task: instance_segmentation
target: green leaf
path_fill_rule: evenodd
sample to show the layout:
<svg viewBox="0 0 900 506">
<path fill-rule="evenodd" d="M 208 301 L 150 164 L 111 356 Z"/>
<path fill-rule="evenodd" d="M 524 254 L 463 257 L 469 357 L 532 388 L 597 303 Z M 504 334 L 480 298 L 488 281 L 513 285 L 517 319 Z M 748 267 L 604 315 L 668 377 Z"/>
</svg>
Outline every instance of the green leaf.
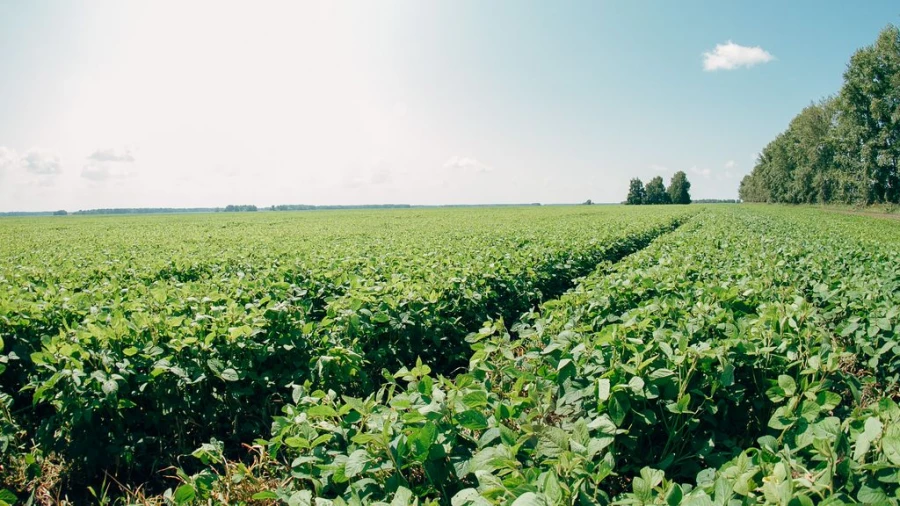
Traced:
<svg viewBox="0 0 900 506">
<path fill-rule="evenodd" d="M 563 498 L 563 491 L 560 485 L 557 477 L 555 471 L 544 471 L 538 479 L 538 485 L 540 490 L 547 498 L 551 504 L 560 504 Z"/>
<path fill-rule="evenodd" d="M 360 449 L 353 452 L 348 458 L 345 464 L 345 476 L 348 478 L 352 478 L 357 476 L 363 472 L 370 459 L 369 454 L 364 450 Z"/>
<path fill-rule="evenodd" d="M 11 505 L 16 503 L 18 500 L 17 496 L 11 491 L 7 489 L 2 489 L 0 492 L 0 501 L 4 502 Z"/>
<path fill-rule="evenodd" d="M 113 394 L 118 391 L 118 383 L 113 380 L 109 379 L 102 382 L 101 387 L 102 390 L 105 394 L 109 395 Z"/>
<path fill-rule="evenodd" d="M 888 461 L 897 466 L 900 466 L 900 423 L 895 423 L 887 427 L 881 442 L 883 451 Z"/>
<path fill-rule="evenodd" d="M 667 493 L 665 498 L 667 506 L 677 506 L 682 503 L 683 495 L 683 491 L 680 485 L 674 483 Z"/>
<path fill-rule="evenodd" d="M 886 491 L 880 488 L 873 488 L 863 484 L 861 487 L 857 495 L 857 500 L 864 504 L 887 504 L 889 500 L 889 496 L 887 495 Z"/>
<path fill-rule="evenodd" d="M 413 431 L 408 437 L 408 443 L 412 452 L 413 459 L 420 462 L 424 462 L 427 458 L 429 452 L 437 437 L 437 428 L 434 423 L 429 421 L 422 427 Z"/>
<path fill-rule="evenodd" d="M 681 414 L 690 413 L 689 407 L 690 407 L 691 398 L 690 394 L 686 393 L 679 398 L 677 402 L 668 404 L 666 407 L 667 410 L 675 414 Z"/>
<path fill-rule="evenodd" d="M 278 494 L 272 491 L 263 491 L 252 495 L 251 499 L 258 500 L 271 500 L 278 499 Z"/>
<path fill-rule="evenodd" d="M 607 378 L 601 378 L 598 382 L 598 396 L 599 400 L 604 402 L 608 400 L 610 395 L 610 380 Z"/>
<path fill-rule="evenodd" d="M 413 496 L 412 491 L 405 487 L 400 486 L 396 492 L 392 501 L 391 500 L 390 506 L 409 506 L 413 501 Z"/>
<path fill-rule="evenodd" d="M 791 499 L 787 506 L 814 506 L 814 502 L 807 496 L 802 494 L 796 496 Z"/>
<path fill-rule="evenodd" d="M 339 415 L 337 411 L 329 405 L 319 405 L 311 406 L 306 412 L 309 417 L 312 418 L 337 417 Z"/>
<path fill-rule="evenodd" d="M 482 430 L 488 427 L 487 419 L 481 412 L 474 410 L 468 410 L 456 415 L 456 421 L 465 428 L 473 431 Z"/>
<path fill-rule="evenodd" d="M 626 416 L 630 410 L 630 401 L 626 394 L 622 392 L 615 392 L 611 397 L 608 406 L 608 412 L 612 421 L 618 427 L 620 428 Z"/>
<path fill-rule="evenodd" d="M 175 491 L 173 497 L 174 502 L 178 505 L 188 504 L 194 500 L 196 496 L 196 491 L 192 485 L 186 484 L 181 484 Z"/>
<path fill-rule="evenodd" d="M 238 373 L 235 369 L 231 368 L 227 368 L 221 372 L 220 376 L 223 380 L 231 382 L 236 381 L 239 379 Z"/>
<path fill-rule="evenodd" d="M 296 436 L 292 436 L 285 439 L 284 444 L 291 448 L 309 448 L 309 441 L 305 438 Z"/>
<path fill-rule="evenodd" d="M 830 411 L 836 408 L 840 404 L 841 400 L 841 396 L 835 393 L 827 391 L 822 391 L 817 394 L 816 399 L 817 404 L 819 404 L 820 408 L 825 411 Z"/>
<path fill-rule="evenodd" d="M 477 490 L 473 488 L 468 488 L 461 490 L 454 495 L 451 500 L 451 506 L 491 506 L 492 503 L 481 496 Z"/>
<path fill-rule="evenodd" d="M 550 506 L 551 502 L 549 501 L 542 495 L 537 494 L 533 492 L 526 492 L 518 497 L 512 504 L 511 506 Z"/>
<path fill-rule="evenodd" d="M 779 375 L 777 381 L 779 386 L 784 392 L 786 397 L 792 397 L 796 392 L 796 384 L 795 380 L 791 377 L 786 375 Z"/>
<path fill-rule="evenodd" d="M 488 401 L 486 392 L 481 390 L 477 390 L 468 393 L 464 395 L 463 399 L 463 403 L 467 408 L 471 409 L 487 405 Z"/>
<path fill-rule="evenodd" d="M 856 441 L 856 445 L 854 449 L 853 460 L 857 461 L 861 461 L 871 448 L 871 443 L 881 436 L 883 424 L 877 417 L 872 416 L 866 419 L 863 432 L 858 435 Z"/>
</svg>

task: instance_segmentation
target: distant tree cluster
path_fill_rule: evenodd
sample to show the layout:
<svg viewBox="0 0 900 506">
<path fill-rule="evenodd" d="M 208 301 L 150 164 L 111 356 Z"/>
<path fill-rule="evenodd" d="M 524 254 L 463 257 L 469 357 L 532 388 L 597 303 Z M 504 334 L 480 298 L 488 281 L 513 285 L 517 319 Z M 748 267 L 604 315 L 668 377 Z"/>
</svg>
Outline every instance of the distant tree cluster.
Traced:
<svg viewBox="0 0 900 506">
<path fill-rule="evenodd" d="M 228 205 L 224 208 L 224 212 L 255 212 L 258 210 L 256 205 Z"/>
<path fill-rule="evenodd" d="M 157 214 L 180 213 L 215 212 L 221 210 L 221 208 L 102 208 L 100 209 L 79 210 L 71 213 L 77 215 L 107 215 L 130 214 Z"/>
<path fill-rule="evenodd" d="M 10 212 L 0 212 L 0 217 L 21 217 L 44 216 L 49 216 L 54 215 L 54 211 L 14 211 Z"/>
<path fill-rule="evenodd" d="M 292 204 L 290 205 L 273 205 L 268 209 L 272 211 L 287 211 L 310 210 L 330 210 L 353 209 L 404 209 L 412 207 L 410 204 L 393 204 L 371 205 L 327 205 L 323 206 L 296 204 Z"/>
<path fill-rule="evenodd" d="M 790 122 L 789 126 L 763 149 L 752 172 L 740 182 L 739 195 L 743 201 L 782 203 L 838 203 L 857 204 L 900 203 L 900 29 L 889 25 L 879 35 L 874 44 L 858 50 L 851 58 L 843 77 L 844 82 L 838 94 L 807 106 Z"/>
<path fill-rule="evenodd" d="M 628 194 L 625 203 L 629 205 L 652 205 L 675 204 L 691 204 L 691 199 L 689 191 L 691 185 L 683 171 L 678 171 L 672 176 L 668 189 L 664 184 L 662 177 L 658 176 L 654 177 L 644 185 L 639 178 L 635 178 L 630 181 Z"/>
<path fill-rule="evenodd" d="M 63 210 L 56 210 L 58 211 L 54 211 L 53 214 L 55 216 L 65 216 L 68 214 L 67 211 Z"/>
</svg>

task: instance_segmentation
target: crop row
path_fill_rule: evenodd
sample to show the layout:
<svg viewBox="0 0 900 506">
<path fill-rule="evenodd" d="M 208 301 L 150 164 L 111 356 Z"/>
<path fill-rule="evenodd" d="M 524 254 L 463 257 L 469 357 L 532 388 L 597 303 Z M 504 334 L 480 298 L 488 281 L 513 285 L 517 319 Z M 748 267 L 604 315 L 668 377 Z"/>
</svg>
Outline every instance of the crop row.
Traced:
<svg viewBox="0 0 900 506">
<path fill-rule="evenodd" d="M 472 211 L 347 213 L 237 217 L 96 218 L 70 221 L 14 222 L 3 232 L 16 240 L 5 243 L 0 271 L 0 327 L 5 367 L 0 382 L 11 415 L 3 435 L 11 453 L 33 443 L 44 454 L 56 453 L 71 470 L 71 483 L 87 483 L 99 469 L 137 483 L 213 436 L 233 443 L 261 433 L 290 393 L 290 385 L 310 384 L 347 393 L 369 393 L 380 383 L 382 368 L 394 369 L 420 356 L 439 364 L 445 374 L 466 363 L 468 348 L 463 338 L 488 318 L 515 316 L 563 290 L 602 261 L 616 259 L 641 248 L 691 214 L 683 209 L 636 213 L 613 209 L 563 208 L 537 211 L 524 209 L 482 211 L 476 218 Z"/>
<path fill-rule="evenodd" d="M 425 360 L 402 369 L 377 393 L 361 399 L 296 386 L 292 401 L 274 421 L 268 438 L 256 444 L 251 465 L 224 460 L 220 441 L 212 441 L 193 452 L 206 469 L 194 475 L 181 473 L 182 483 L 168 498 L 185 504 L 199 498 L 233 504 L 265 499 L 290 504 L 442 504 L 463 505 L 626 504 L 838 504 L 855 502 L 897 504 L 900 499 L 900 409 L 898 405 L 900 313 L 900 233 L 894 223 L 813 211 L 743 207 L 711 209 L 619 264 L 603 267 L 560 299 L 548 302 L 514 326 L 514 338 L 497 319 L 469 337 L 474 350 L 467 370 L 451 379 L 434 374 Z"/>
</svg>

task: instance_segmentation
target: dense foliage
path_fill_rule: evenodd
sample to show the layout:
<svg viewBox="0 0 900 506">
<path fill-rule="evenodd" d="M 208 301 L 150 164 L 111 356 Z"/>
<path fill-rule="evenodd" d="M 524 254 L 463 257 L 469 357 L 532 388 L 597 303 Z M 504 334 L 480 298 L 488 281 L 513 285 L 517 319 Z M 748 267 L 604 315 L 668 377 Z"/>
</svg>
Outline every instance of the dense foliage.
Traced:
<svg viewBox="0 0 900 506">
<path fill-rule="evenodd" d="M 691 185 L 683 171 L 678 171 L 673 176 L 668 187 L 665 186 L 661 176 L 653 177 L 645 186 L 639 178 L 630 179 L 628 194 L 624 203 L 628 205 L 691 204 L 690 189 Z"/>
<path fill-rule="evenodd" d="M 224 208 L 224 212 L 257 212 L 257 206 L 253 205 L 228 205 Z"/>
<path fill-rule="evenodd" d="M 591 207 L 305 213 L 159 216 L 153 217 L 9 219 L 0 223 L 0 331 L 2 350 L 0 446 L 11 486 L 25 488 L 56 462 L 63 489 L 75 493 L 108 473 L 120 482 L 135 483 L 162 478 L 157 472 L 212 438 L 228 443 L 232 456 L 241 443 L 265 432 L 296 384 L 364 396 L 382 385 L 381 369 L 396 369 L 421 357 L 447 376 L 466 364 L 470 352 L 464 337 L 488 318 L 514 318 L 571 287 L 573 279 L 591 272 L 599 262 L 618 259 L 641 248 L 689 216 L 687 210 Z"/>
<path fill-rule="evenodd" d="M 788 127 L 763 149 L 751 174 L 742 179 L 739 194 L 744 201 L 753 202 L 872 204 L 881 203 L 900 203 L 900 29 L 891 25 L 882 31 L 873 45 L 858 50 L 852 57 L 844 74 L 844 82 L 839 94 L 804 108 L 791 122 Z"/>
<path fill-rule="evenodd" d="M 175 502 L 200 499 L 233 504 L 265 499 L 287 504 L 393 504 L 512 505 L 584 504 L 824 504 L 900 502 L 900 413 L 898 406 L 900 309 L 900 231 L 893 222 L 811 212 L 789 215 L 782 209 L 709 208 L 679 229 L 618 264 L 604 264 L 569 293 L 528 314 L 508 330 L 501 320 L 492 320 L 469 338 L 474 351 L 467 369 L 451 379 L 435 374 L 424 360 L 398 370 L 376 394 L 359 399 L 298 385 L 249 465 L 224 460 L 221 443 L 213 440 L 193 453 L 208 469 L 192 475 L 180 473 L 182 483 L 170 495 Z"/>
<path fill-rule="evenodd" d="M 139 499 L 139 486 L 171 464 L 176 482 L 150 501 L 180 504 L 436 504 L 463 505 L 638 504 L 823 504 L 900 502 L 900 252 L 900 228 L 892 221 L 803 209 L 733 206 L 640 208 L 583 206 L 559 208 L 363 212 L 6 220 L 0 272 L 0 463 L 7 488 L 0 501 L 31 497 L 49 503 L 100 485 L 97 472 L 106 471 Z M 561 297 L 573 278 L 590 273 Z"/>
</svg>

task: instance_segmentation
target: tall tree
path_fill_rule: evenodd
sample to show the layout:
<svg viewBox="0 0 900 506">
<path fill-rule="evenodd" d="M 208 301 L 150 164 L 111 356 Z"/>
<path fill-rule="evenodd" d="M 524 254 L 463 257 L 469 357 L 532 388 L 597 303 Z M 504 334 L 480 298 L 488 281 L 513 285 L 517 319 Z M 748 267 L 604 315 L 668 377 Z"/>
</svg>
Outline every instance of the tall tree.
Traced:
<svg viewBox="0 0 900 506">
<path fill-rule="evenodd" d="M 671 178 L 669 187 L 666 189 L 672 204 L 691 204 L 691 199 L 689 191 L 691 185 L 686 176 L 686 173 L 682 171 L 678 171 Z"/>
<path fill-rule="evenodd" d="M 670 203 L 669 195 L 667 193 L 661 176 L 657 176 L 648 181 L 645 187 L 645 203 L 653 205 L 656 204 L 666 204 Z"/>
<path fill-rule="evenodd" d="M 873 45 L 858 50 L 851 58 L 844 76 L 844 85 L 840 93 L 842 111 L 840 117 L 845 148 L 849 151 L 847 158 L 851 169 L 860 173 L 863 185 L 862 192 L 866 203 L 887 202 L 900 202 L 900 174 L 897 167 L 900 162 L 900 28 L 889 26 L 881 32 Z"/>
<path fill-rule="evenodd" d="M 633 178 L 630 182 L 628 194 L 626 200 L 626 204 L 631 205 L 640 205 L 645 203 L 645 194 L 643 182 L 638 178 Z"/>
<path fill-rule="evenodd" d="M 870 204 L 882 202 L 900 203 L 900 28 L 889 26 L 881 32 L 873 45 L 862 48 L 853 55 L 844 74 L 844 83 L 838 96 L 829 98 L 804 108 L 791 122 L 788 127 L 763 149 L 752 172 L 740 182 L 739 196 L 746 201 L 800 203 L 822 203 L 837 202 Z"/>
</svg>

